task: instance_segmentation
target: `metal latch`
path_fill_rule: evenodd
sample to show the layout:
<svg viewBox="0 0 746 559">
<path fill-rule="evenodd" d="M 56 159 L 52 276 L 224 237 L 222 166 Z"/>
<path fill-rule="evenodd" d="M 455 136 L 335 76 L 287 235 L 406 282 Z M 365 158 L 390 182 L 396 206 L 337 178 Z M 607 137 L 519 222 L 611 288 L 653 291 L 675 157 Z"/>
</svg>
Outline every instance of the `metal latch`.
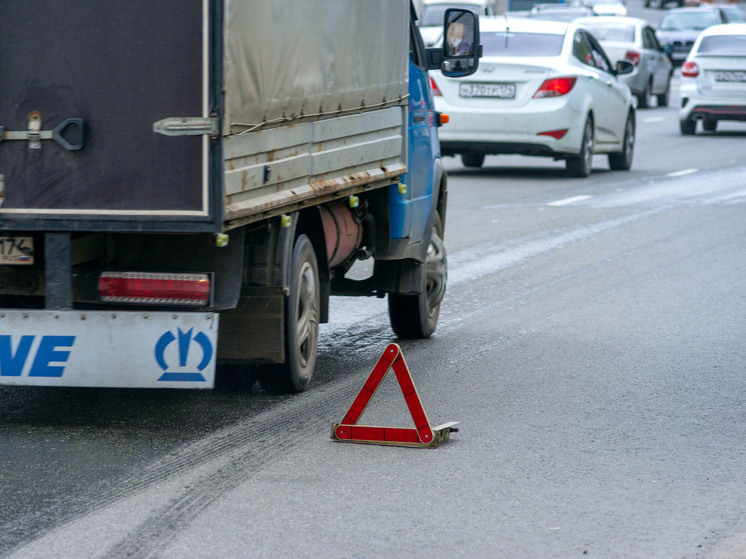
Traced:
<svg viewBox="0 0 746 559">
<path fill-rule="evenodd" d="M 153 131 L 157 133 L 169 136 L 200 135 L 209 135 L 215 137 L 219 135 L 219 121 L 217 117 L 170 117 L 158 121 L 153 124 Z"/>
<path fill-rule="evenodd" d="M 25 140 L 29 142 L 29 149 L 34 150 L 41 149 L 41 140 L 54 140 L 66 150 L 74 151 L 81 150 L 84 146 L 84 120 L 81 118 L 69 118 L 65 120 L 52 130 L 41 130 L 42 122 L 42 117 L 40 111 L 33 111 L 29 114 L 28 131 L 6 131 L 4 126 L 0 126 L 0 142 L 7 140 Z M 77 142 L 73 143 L 63 136 L 66 132 L 69 136 L 70 129 L 77 138 Z"/>
</svg>

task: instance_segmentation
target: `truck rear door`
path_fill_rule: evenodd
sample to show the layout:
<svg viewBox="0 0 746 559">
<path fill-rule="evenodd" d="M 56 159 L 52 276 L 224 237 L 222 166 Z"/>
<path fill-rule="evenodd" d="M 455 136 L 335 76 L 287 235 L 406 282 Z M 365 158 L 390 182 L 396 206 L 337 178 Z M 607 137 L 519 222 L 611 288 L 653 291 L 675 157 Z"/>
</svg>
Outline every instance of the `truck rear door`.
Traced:
<svg viewBox="0 0 746 559">
<path fill-rule="evenodd" d="M 211 142 L 207 130 L 191 135 L 170 136 L 154 132 L 154 123 L 172 117 L 206 120 L 215 109 L 211 104 L 212 25 L 215 5 L 207 0 L 160 0 L 156 2 L 91 2 L 87 0 L 26 0 L 0 2 L 0 131 L 0 229 L 143 231 L 151 230 L 206 231 L 218 229 L 220 196 L 211 192 L 211 161 L 216 161 L 219 145 Z"/>
</svg>

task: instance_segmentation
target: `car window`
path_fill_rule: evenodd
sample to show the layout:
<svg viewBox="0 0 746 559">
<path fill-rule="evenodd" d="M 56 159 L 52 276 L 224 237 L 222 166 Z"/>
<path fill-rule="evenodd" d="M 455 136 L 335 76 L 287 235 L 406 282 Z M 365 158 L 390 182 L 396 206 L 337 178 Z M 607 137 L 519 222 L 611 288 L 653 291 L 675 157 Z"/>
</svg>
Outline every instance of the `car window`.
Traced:
<svg viewBox="0 0 746 559">
<path fill-rule="evenodd" d="M 634 42 L 635 38 L 635 27 L 631 25 L 627 25 L 622 23 L 598 23 L 597 22 L 584 24 L 584 26 L 590 30 L 594 37 L 601 41 Z"/>
<path fill-rule="evenodd" d="M 723 6 L 718 8 L 721 12 L 724 18 L 727 23 L 731 23 L 746 22 L 746 18 L 739 8 L 732 6 Z"/>
<path fill-rule="evenodd" d="M 593 36 L 588 36 L 587 38 L 589 42 L 591 50 L 595 63 L 596 68 L 600 69 L 607 72 L 611 72 L 613 68 L 601 46 Z"/>
<path fill-rule="evenodd" d="M 659 24 L 659 30 L 664 31 L 699 30 L 703 30 L 706 28 L 720 23 L 720 18 L 713 12 L 703 10 L 698 12 L 675 13 L 671 13 L 664 15 Z"/>
<path fill-rule="evenodd" d="M 595 62 L 592 55 L 590 46 L 586 38 L 586 34 L 581 31 L 577 31 L 574 38 L 573 45 L 573 56 L 582 63 L 589 66 L 595 66 Z"/>
<path fill-rule="evenodd" d="M 481 32 L 480 37 L 483 50 L 483 56 L 513 56 L 517 57 L 534 56 L 555 56 L 560 55 L 564 38 L 563 35 L 535 33 L 497 32 Z"/>
<path fill-rule="evenodd" d="M 643 49 L 656 50 L 656 46 L 649 27 L 648 29 L 647 27 L 643 29 L 642 35 Z"/>
<path fill-rule="evenodd" d="M 646 27 L 644 31 L 644 36 L 646 36 L 651 46 L 649 48 L 656 50 L 662 50 L 662 48 L 656 37 L 655 32 L 652 27 Z"/>
<path fill-rule="evenodd" d="M 588 66 L 610 72 L 611 66 L 601 48 L 592 36 L 579 29 L 574 37 L 573 50 L 573 55 L 584 64 Z"/>
<path fill-rule="evenodd" d="M 721 35 L 717 36 L 712 36 L 704 37 L 701 42 L 697 51 L 697 55 L 737 56 L 746 56 L 746 36 L 740 35 Z"/>
</svg>

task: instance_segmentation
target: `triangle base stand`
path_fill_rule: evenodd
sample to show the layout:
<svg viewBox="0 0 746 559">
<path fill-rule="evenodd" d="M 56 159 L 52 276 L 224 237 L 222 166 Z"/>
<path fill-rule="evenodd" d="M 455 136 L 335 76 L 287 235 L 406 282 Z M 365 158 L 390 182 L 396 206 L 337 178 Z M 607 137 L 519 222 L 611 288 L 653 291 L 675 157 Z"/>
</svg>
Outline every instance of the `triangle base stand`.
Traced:
<svg viewBox="0 0 746 559">
<path fill-rule="evenodd" d="M 400 346 L 396 344 L 389 344 L 342 421 L 332 424 L 331 439 L 342 442 L 412 447 L 436 447 L 442 442 L 449 440 L 450 432 L 458 432 L 458 422 L 451 422 L 431 428 L 409 370 L 404 360 Z M 386 375 L 393 368 L 416 428 L 383 427 L 356 425 L 358 421 Z"/>
</svg>

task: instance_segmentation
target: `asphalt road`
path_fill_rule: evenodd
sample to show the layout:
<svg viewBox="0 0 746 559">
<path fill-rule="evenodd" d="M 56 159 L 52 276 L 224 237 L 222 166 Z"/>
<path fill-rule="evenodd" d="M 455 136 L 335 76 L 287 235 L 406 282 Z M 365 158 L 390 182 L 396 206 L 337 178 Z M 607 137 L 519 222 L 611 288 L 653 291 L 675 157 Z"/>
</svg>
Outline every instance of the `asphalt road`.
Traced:
<svg viewBox="0 0 746 559">
<path fill-rule="evenodd" d="M 482 170 L 467 170 L 448 159 L 450 183 L 446 238 L 449 255 L 449 286 L 438 331 L 430 341 L 400 343 L 431 424 L 460 421 L 460 431 L 438 449 L 408 449 L 334 443 L 329 437 L 331 423 L 340 420 L 387 344 L 393 341 L 384 300 L 343 298 L 332 301 L 331 323 L 323 327 L 317 376 L 308 392 L 290 397 L 265 392 L 250 376 L 239 382 L 224 375 L 214 392 L 0 388 L 0 557 L 599 557 L 746 557 L 746 297 L 743 290 L 746 273 L 746 125 L 723 124 L 717 133 L 680 137 L 675 107 L 639 111 L 637 152 L 631 172 L 610 172 L 605 158 L 597 156 L 589 179 L 566 179 L 561 162 L 517 157 L 491 157 Z M 410 426 L 398 386 L 388 377 L 361 421 L 373 425 Z"/>
</svg>

